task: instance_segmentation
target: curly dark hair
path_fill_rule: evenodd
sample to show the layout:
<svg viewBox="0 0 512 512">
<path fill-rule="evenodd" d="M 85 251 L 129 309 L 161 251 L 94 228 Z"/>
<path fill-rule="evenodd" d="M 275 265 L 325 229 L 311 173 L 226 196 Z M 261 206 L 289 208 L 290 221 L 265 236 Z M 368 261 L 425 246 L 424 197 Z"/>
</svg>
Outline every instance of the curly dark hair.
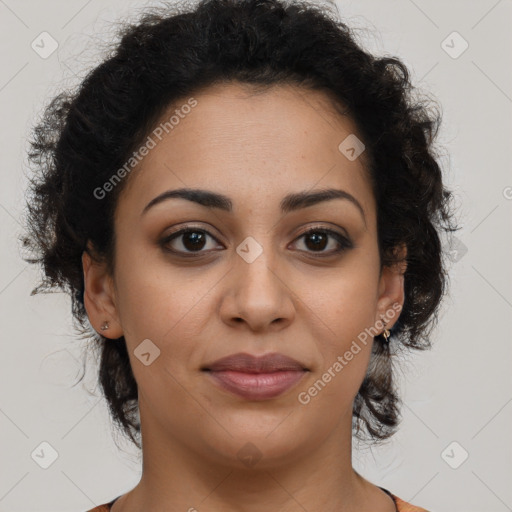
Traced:
<svg viewBox="0 0 512 512">
<path fill-rule="evenodd" d="M 391 347 L 376 337 L 368 370 L 353 404 L 353 433 L 361 440 L 368 439 L 378 443 L 394 434 L 400 421 L 400 401 L 393 375 L 393 348 L 424 350 L 431 347 L 429 335 L 438 318 L 438 311 L 449 277 L 440 234 L 461 229 L 452 225 L 451 192 L 446 189 L 434 144 L 442 117 L 437 103 L 415 94 L 406 66 L 397 57 L 371 55 L 356 42 L 355 31 L 340 21 L 332 8 L 305 0 L 202 0 L 191 8 L 166 4 L 146 10 L 136 22 L 123 24 L 111 54 L 91 70 L 76 89 L 58 93 L 48 105 L 33 131 L 28 156 L 34 171 L 27 196 L 27 231 L 21 240 L 33 254 L 25 261 L 43 265 L 43 280 L 32 294 L 58 287 L 70 295 L 75 326 L 92 341 L 101 355 L 99 378 L 113 421 L 140 448 L 137 385 L 132 372 L 124 336 L 113 342 L 98 334 L 88 322 L 83 300 L 84 284 L 81 256 L 84 250 L 113 269 L 115 243 L 113 221 L 117 199 L 128 179 L 124 180 L 100 201 L 93 192 L 118 170 L 147 136 L 169 106 L 214 84 L 233 82 L 264 88 L 282 84 L 296 84 L 306 90 L 322 91 L 356 123 L 366 147 L 367 169 L 377 206 L 378 243 L 381 267 L 403 262 L 396 248 L 403 244 L 407 247 L 403 310 L 391 331 Z"/>
</svg>

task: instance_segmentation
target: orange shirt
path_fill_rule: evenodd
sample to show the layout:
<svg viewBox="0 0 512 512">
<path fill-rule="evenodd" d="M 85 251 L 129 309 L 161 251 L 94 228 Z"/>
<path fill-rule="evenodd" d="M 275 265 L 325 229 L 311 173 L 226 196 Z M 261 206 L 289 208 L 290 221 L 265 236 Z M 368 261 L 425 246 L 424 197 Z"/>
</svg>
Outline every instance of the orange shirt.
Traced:
<svg viewBox="0 0 512 512">
<path fill-rule="evenodd" d="M 386 489 L 379 487 L 386 493 L 394 500 L 396 508 L 396 512 L 428 512 L 426 509 L 416 506 L 404 501 L 390 492 Z M 86 512 L 109 512 L 113 504 L 118 498 L 117 498 L 106 504 L 101 505 L 95 508 Z"/>
</svg>

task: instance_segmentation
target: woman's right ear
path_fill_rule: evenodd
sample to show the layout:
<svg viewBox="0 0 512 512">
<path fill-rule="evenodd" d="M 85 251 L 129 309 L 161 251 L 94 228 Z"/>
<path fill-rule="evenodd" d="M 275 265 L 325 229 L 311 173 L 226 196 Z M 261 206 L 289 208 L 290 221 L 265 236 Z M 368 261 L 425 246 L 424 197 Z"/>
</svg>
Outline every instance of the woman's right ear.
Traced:
<svg viewBox="0 0 512 512">
<path fill-rule="evenodd" d="M 115 293 L 113 279 L 108 273 L 106 262 L 99 261 L 92 257 L 90 253 L 90 245 L 82 254 L 82 263 L 84 278 L 84 306 L 91 324 L 98 333 L 105 337 L 116 339 L 123 335 L 123 331 L 119 321 L 118 313 L 115 300 Z M 101 330 L 101 327 L 106 325 L 108 321 L 108 329 Z"/>
</svg>

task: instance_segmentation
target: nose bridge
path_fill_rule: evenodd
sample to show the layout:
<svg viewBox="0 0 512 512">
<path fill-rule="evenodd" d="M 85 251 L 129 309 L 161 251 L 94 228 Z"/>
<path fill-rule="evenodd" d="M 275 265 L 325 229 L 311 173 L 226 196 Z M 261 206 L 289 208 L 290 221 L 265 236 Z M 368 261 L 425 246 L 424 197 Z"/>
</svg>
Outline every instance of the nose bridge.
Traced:
<svg viewBox="0 0 512 512">
<path fill-rule="evenodd" d="M 270 323 L 277 318 L 289 318 L 293 310 L 291 298 L 283 276 L 278 275 L 280 271 L 279 258 L 276 248 L 272 247 L 271 236 L 257 235 L 254 237 L 248 236 L 237 246 L 232 279 L 230 286 L 233 300 L 232 305 L 228 312 L 231 319 L 234 317 L 241 318 L 254 327 L 258 325 L 262 326 Z"/>
<path fill-rule="evenodd" d="M 278 258 L 272 245 L 271 236 L 258 235 L 258 240 L 252 236 L 247 237 L 236 247 L 237 257 L 235 260 L 237 280 L 245 287 L 249 286 L 267 293 L 270 289 L 279 288 L 279 284 L 275 282 L 277 278 L 275 269 Z"/>
</svg>

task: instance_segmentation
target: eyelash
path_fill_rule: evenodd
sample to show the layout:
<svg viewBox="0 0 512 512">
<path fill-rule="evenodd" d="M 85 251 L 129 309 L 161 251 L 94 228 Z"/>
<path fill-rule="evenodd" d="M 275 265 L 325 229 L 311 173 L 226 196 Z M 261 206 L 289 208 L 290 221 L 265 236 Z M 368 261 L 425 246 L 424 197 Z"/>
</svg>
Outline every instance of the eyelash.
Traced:
<svg viewBox="0 0 512 512">
<path fill-rule="evenodd" d="M 354 247 L 351 240 L 337 232 L 327 228 L 319 226 L 314 226 L 309 228 L 298 236 L 294 241 L 296 241 L 313 233 L 319 233 L 326 234 L 336 240 L 340 247 L 337 249 L 329 251 L 322 251 L 315 253 L 315 251 L 299 251 L 312 254 L 314 257 L 321 258 L 340 254 L 345 251 Z M 188 226 L 163 238 L 159 243 L 164 251 L 183 257 L 188 258 L 200 257 L 203 254 L 212 251 L 177 251 L 166 246 L 172 241 L 187 233 L 196 232 L 204 233 L 213 239 L 218 242 L 216 238 L 206 230 L 202 228 L 192 226 Z"/>
</svg>

